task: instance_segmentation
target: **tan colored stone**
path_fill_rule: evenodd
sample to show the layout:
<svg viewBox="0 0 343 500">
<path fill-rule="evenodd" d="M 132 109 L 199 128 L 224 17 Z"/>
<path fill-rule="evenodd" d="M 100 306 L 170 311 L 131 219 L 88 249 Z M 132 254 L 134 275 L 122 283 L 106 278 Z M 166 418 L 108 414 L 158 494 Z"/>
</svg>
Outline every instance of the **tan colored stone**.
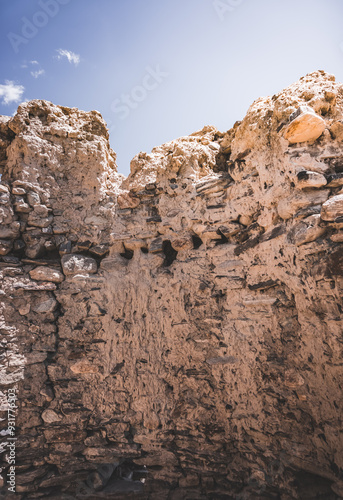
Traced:
<svg viewBox="0 0 343 500">
<path fill-rule="evenodd" d="M 329 194 L 327 190 L 321 190 L 319 191 L 297 192 L 291 195 L 286 198 L 280 200 L 277 206 L 277 210 L 279 215 L 282 219 L 287 220 L 296 214 L 299 210 L 320 204 L 324 203 L 327 199 Z"/>
<path fill-rule="evenodd" d="M 136 208 L 140 203 L 140 199 L 136 197 L 131 193 L 123 193 L 118 196 L 118 204 L 121 209 L 134 208 Z"/>
<path fill-rule="evenodd" d="M 343 120 L 334 122 L 330 128 L 330 131 L 334 139 L 338 141 L 343 141 Z"/>
<path fill-rule="evenodd" d="M 316 188 L 320 188 L 324 187 L 327 183 L 325 176 L 317 172 L 306 171 L 302 171 L 297 174 L 297 187 L 301 189 Z"/>
<path fill-rule="evenodd" d="M 89 363 L 84 361 L 80 361 L 70 366 L 71 371 L 76 374 L 94 374 L 98 372 L 98 367 Z"/>
<path fill-rule="evenodd" d="M 303 106 L 298 109 L 299 114 L 294 118 L 286 128 L 284 132 L 284 137 L 292 144 L 316 140 L 323 132 L 325 128 L 325 121 L 319 116 L 310 108 L 307 106 Z"/>
<path fill-rule="evenodd" d="M 35 280 L 40 281 L 46 281 L 56 283 L 60 283 L 64 280 L 64 276 L 59 270 L 52 268 L 44 266 L 39 266 L 34 269 L 30 271 L 30 277 Z"/>
<path fill-rule="evenodd" d="M 342 194 L 329 198 L 322 206 L 321 216 L 322 220 L 327 221 L 333 221 L 338 218 L 343 216 L 343 194 Z"/>
<path fill-rule="evenodd" d="M 59 422 L 61 419 L 61 418 L 54 410 L 48 409 L 42 413 L 42 418 L 44 421 L 44 422 L 48 424 L 53 423 Z"/>
</svg>

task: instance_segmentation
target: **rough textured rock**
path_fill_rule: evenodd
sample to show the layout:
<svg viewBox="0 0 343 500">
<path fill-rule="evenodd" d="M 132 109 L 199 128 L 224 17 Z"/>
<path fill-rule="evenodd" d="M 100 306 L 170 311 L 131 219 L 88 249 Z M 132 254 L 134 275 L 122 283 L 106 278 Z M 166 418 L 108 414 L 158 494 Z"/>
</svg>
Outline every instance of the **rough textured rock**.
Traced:
<svg viewBox="0 0 343 500">
<path fill-rule="evenodd" d="M 343 171 L 341 127 L 343 116 L 343 86 L 321 70 L 304 77 L 280 93 L 254 102 L 244 119 L 225 134 L 210 126 L 134 157 L 128 178 L 118 175 L 105 124 L 97 111 L 88 113 L 37 100 L 21 105 L 13 118 L 0 118 L 0 201 L 1 347 L 4 360 L 0 370 L 3 451 L 7 449 L 8 389 L 17 389 L 16 438 L 16 489 L 18 498 L 86 498 L 203 499 L 337 499 L 343 497 L 342 386 L 342 294 L 343 280 L 341 175 Z M 8 462 L 3 452 L 2 490 L 6 499 Z M 303 135 L 294 139 L 295 122 Z M 313 133 L 313 118 L 319 128 Z"/>
<path fill-rule="evenodd" d="M 290 116 L 290 124 L 285 128 L 284 137 L 288 140 L 290 144 L 300 143 L 310 141 L 315 141 L 322 134 L 326 127 L 326 124 L 323 118 L 316 114 L 312 108 L 308 106 L 302 106 Z"/>
</svg>

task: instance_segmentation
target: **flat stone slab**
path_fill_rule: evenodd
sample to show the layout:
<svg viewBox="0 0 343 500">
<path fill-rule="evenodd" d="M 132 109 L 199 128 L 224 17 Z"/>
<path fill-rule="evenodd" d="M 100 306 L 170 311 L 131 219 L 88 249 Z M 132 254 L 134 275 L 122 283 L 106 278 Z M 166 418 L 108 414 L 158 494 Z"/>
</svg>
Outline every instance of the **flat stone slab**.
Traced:
<svg viewBox="0 0 343 500">
<path fill-rule="evenodd" d="M 63 271 L 65 275 L 71 275 L 78 274 L 82 272 L 93 274 L 97 272 L 97 263 L 94 258 L 84 256 L 79 254 L 69 254 L 63 256 L 61 260 Z"/>
</svg>

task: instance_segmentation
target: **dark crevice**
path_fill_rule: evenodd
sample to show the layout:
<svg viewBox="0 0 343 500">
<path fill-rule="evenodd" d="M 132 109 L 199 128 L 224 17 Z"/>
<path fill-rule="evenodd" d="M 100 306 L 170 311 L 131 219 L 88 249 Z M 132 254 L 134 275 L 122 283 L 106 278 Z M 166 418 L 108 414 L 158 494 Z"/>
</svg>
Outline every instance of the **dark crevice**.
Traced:
<svg viewBox="0 0 343 500">
<path fill-rule="evenodd" d="M 133 251 L 128 249 L 124 247 L 124 252 L 120 253 L 120 256 L 128 260 L 131 260 L 133 258 L 134 254 L 134 252 Z"/>
<path fill-rule="evenodd" d="M 164 255 L 165 255 L 165 259 L 163 265 L 163 267 L 167 267 L 171 265 L 176 259 L 178 252 L 174 250 L 171 244 L 170 240 L 165 240 L 167 241 L 164 241 L 162 246 Z"/>
<path fill-rule="evenodd" d="M 221 239 L 216 241 L 215 246 L 220 245 L 225 244 L 229 242 L 228 238 L 219 230 L 221 229 L 218 229 L 217 232 L 218 235 L 220 235 Z"/>
<path fill-rule="evenodd" d="M 192 235 L 193 247 L 194 249 L 198 249 L 203 243 L 203 242 L 200 237 L 196 236 L 197 235 Z"/>
</svg>

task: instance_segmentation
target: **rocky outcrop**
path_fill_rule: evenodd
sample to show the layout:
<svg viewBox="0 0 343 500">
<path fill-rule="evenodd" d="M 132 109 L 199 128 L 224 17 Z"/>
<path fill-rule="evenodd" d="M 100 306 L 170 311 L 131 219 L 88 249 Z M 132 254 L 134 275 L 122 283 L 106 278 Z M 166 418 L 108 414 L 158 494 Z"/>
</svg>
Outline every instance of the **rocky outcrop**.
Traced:
<svg viewBox="0 0 343 500">
<path fill-rule="evenodd" d="M 304 77 L 280 93 L 254 102 L 243 121 L 224 134 L 211 126 L 134 157 L 128 178 L 118 174 L 104 121 L 96 111 L 88 113 L 35 100 L 20 106 L 14 118 L 0 118 L 0 210 L 1 332 L 2 364 L 0 381 L 3 452 L 2 493 L 8 494 L 10 431 L 8 421 L 9 396 L 15 390 L 18 398 L 15 424 L 15 478 L 17 498 L 85 498 L 206 499 L 337 499 L 343 497 L 342 391 L 343 177 L 342 125 L 343 117 L 343 86 L 321 70 Z"/>
</svg>

